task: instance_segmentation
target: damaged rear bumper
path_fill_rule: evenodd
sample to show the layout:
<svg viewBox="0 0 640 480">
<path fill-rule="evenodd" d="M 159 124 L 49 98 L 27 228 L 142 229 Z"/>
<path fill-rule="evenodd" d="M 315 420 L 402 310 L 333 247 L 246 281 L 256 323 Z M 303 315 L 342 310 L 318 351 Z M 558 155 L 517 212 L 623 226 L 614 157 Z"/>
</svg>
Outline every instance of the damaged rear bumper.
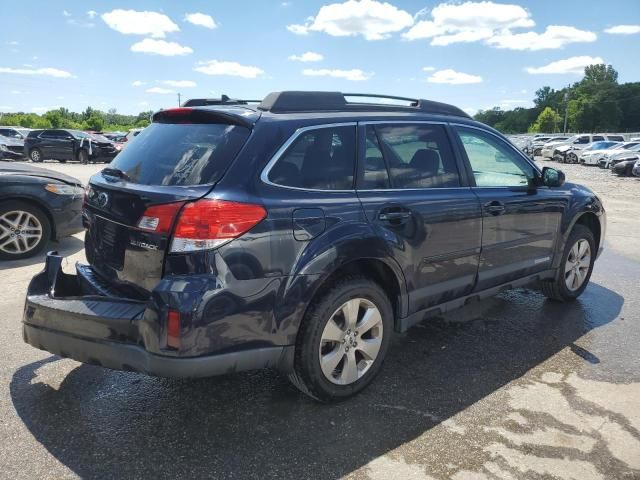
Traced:
<svg viewBox="0 0 640 480">
<path fill-rule="evenodd" d="M 146 302 L 118 297 L 117 293 L 101 286 L 92 277 L 89 267 L 78 265 L 78 275 L 70 275 L 63 272 L 61 266 L 62 258 L 53 252 L 48 254 L 44 270 L 33 278 L 28 288 L 23 319 L 23 337 L 25 342 L 35 347 L 63 357 L 112 369 L 141 372 L 146 374 L 167 377 L 204 377 L 262 368 L 281 368 L 289 362 L 291 346 L 271 346 L 223 352 L 213 355 L 195 356 L 181 356 L 177 353 L 162 350 L 162 329 L 154 327 L 158 325 L 159 310 L 152 300 Z"/>
</svg>

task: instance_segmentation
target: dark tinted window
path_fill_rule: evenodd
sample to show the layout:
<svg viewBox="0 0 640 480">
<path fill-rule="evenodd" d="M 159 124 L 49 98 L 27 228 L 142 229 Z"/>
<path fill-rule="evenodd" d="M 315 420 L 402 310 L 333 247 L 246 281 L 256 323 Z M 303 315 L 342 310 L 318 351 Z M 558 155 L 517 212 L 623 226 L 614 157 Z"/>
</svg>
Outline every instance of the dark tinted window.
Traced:
<svg viewBox="0 0 640 480">
<path fill-rule="evenodd" d="M 68 132 L 59 130 L 45 130 L 47 131 L 43 131 L 40 135 L 40 138 L 59 139 L 65 139 L 71 135 Z"/>
<path fill-rule="evenodd" d="M 401 124 L 399 125 L 377 125 L 372 127 L 375 131 L 389 174 L 391 188 L 407 189 L 416 188 L 440 188 L 460 186 L 459 173 L 444 126 L 427 124 Z"/>
<path fill-rule="evenodd" d="M 593 136 L 593 141 L 604 141 L 604 137 L 602 136 Z"/>
<path fill-rule="evenodd" d="M 367 126 L 366 131 L 366 143 L 363 161 L 362 176 L 360 181 L 359 188 L 364 189 L 383 189 L 390 188 L 390 184 L 388 172 L 375 130 L 372 126 Z"/>
<path fill-rule="evenodd" d="M 312 129 L 300 135 L 274 165 L 269 172 L 268 180 L 278 185 L 301 188 L 332 190 L 353 189 L 353 180 L 355 160 L 355 126 L 341 126 Z"/>
<path fill-rule="evenodd" d="M 624 139 L 622 136 L 616 135 L 608 135 L 607 138 L 612 141 L 624 141 Z"/>
<path fill-rule="evenodd" d="M 0 129 L 0 135 L 5 137 L 12 138 L 22 138 L 20 134 L 16 130 L 10 129 Z"/>
<path fill-rule="evenodd" d="M 147 185 L 197 185 L 214 183 L 219 179 L 246 141 L 251 131 L 243 127 L 221 124 L 185 124 L 153 123 L 145 129 L 111 163 L 111 167 L 119 169 L 126 173 L 131 182 Z"/>
</svg>

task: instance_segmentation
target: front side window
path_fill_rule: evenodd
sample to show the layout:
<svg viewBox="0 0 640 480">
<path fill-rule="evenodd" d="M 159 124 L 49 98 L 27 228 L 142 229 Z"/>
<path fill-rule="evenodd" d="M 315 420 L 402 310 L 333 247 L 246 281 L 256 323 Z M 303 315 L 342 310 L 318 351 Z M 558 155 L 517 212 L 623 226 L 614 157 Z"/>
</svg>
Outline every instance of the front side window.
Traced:
<svg viewBox="0 0 640 480">
<path fill-rule="evenodd" d="M 307 189 L 336 190 L 347 190 L 353 188 L 355 157 L 356 126 L 336 126 L 312 129 L 298 136 L 291 145 L 272 167 L 268 174 L 268 180 L 276 185 Z"/>
<path fill-rule="evenodd" d="M 366 137 L 367 141 L 366 158 L 364 159 L 363 188 L 381 188 L 410 189 L 459 187 L 461 183 L 458 170 L 444 126 L 435 124 L 401 124 L 385 125 L 367 126 Z"/>
<path fill-rule="evenodd" d="M 503 141 L 493 135 L 474 129 L 460 127 L 456 129 L 469 161 L 477 187 L 526 187 L 535 176 L 535 169 Z"/>
</svg>

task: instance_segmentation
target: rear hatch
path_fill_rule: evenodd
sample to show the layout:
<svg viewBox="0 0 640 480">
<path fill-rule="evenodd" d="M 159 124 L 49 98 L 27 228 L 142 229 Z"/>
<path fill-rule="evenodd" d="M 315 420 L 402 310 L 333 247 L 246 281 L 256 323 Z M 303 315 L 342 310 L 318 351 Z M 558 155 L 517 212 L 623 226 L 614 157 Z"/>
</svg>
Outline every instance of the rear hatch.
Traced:
<svg viewBox="0 0 640 480">
<path fill-rule="evenodd" d="M 106 281 L 118 287 L 128 295 L 145 298 L 162 277 L 165 254 L 169 251 L 171 231 L 176 217 L 184 205 L 206 195 L 220 179 L 249 137 L 251 124 L 244 120 L 220 112 L 186 109 L 182 108 L 163 111 L 156 115 L 152 124 L 141 132 L 116 158 L 109 166 L 91 178 L 86 194 L 85 219 L 87 230 L 85 241 L 86 256 L 94 271 Z"/>
</svg>

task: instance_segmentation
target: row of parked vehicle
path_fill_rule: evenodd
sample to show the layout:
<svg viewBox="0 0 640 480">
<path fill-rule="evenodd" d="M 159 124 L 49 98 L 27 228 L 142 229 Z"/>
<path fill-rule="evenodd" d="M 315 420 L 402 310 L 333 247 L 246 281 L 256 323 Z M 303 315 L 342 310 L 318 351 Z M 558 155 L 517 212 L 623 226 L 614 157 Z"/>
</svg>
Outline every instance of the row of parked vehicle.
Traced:
<svg viewBox="0 0 640 480">
<path fill-rule="evenodd" d="M 50 159 L 64 163 L 68 161 L 77 161 L 84 164 L 91 163 L 108 163 L 124 148 L 128 141 L 138 134 L 143 129 L 133 129 L 128 132 L 117 132 L 105 133 L 90 131 L 83 131 L 72 129 L 29 129 L 20 127 L 0 126 L 0 160 L 21 160 L 28 159 L 37 163 Z"/>
<path fill-rule="evenodd" d="M 551 135 L 538 135 L 525 139 L 516 137 L 511 140 L 533 159 L 551 160 L 563 163 L 581 164 L 587 166 L 598 166 L 604 169 L 610 169 L 613 173 L 623 176 L 640 175 L 640 137 L 632 137 L 627 142 L 622 134 L 579 134 L 574 136 Z"/>
</svg>

